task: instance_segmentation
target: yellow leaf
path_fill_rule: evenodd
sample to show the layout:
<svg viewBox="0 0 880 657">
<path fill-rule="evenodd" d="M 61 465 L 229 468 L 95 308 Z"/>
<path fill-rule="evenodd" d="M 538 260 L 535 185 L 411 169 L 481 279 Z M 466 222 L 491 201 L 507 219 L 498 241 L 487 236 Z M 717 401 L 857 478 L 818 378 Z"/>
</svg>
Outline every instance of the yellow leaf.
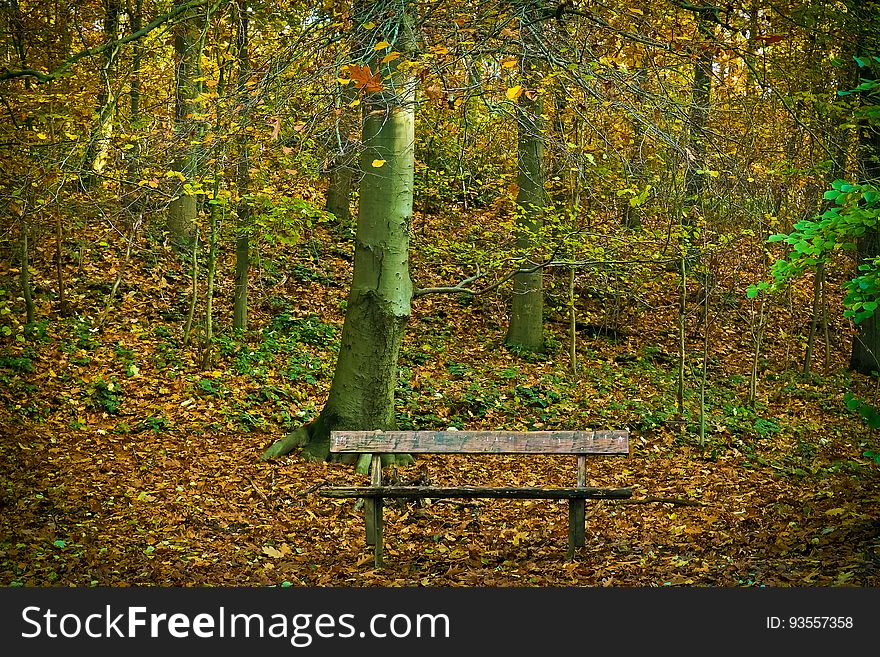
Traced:
<svg viewBox="0 0 880 657">
<path fill-rule="evenodd" d="M 380 159 L 376 159 L 372 161 L 372 166 L 376 168 L 382 167 L 386 162 L 385 160 Z"/>
<path fill-rule="evenodd" d="M 510 100 L 517 100 L 523 92 L 523 87 L 518 85 L 507 89 L 506 93 L 506 97 Z"/>
<path fill-rule="evenodd" d="M 390 46 L 390 43 L 386 41 L 380 41 L 373 47 L 374 51 L 380 50 L 386 48 Z"/>
<path fill-rule="evenodd" d="M 352 78 L 337 78 L 337 82 L 342 85 L 346 85 L 352 82 Z"/>
<path fill-rule="evenodd" d="M 363 25 L 363 29 L 370 30 L 374 29 L 377 26 L 371 20 Z"/>
<path fill-rule="evenodd" d="M 398 52 L 392 52 L 383 57 L 381 61 L 382 64 L 387 63 L 396 59 L 400 57 L 400 53 Z"/>
<path fill-rule="evenodd" d="M 515 59 L 510 59 L 508 60 L 507 60 L 502 63 L 502 67 L 506 69 L 511 69 L 517 66 L 517 60 Z"/>
<path fill-rule="evenodd" d="M 360 99 L 354 99 L 349 105 L 350 107 L 354 107 L 360 104 Z"/>
<path fill-rule="evenodd" d="M 270 546 L 264 546 L 261 551 L 268 556 L 274 558 L 280 558 L 284 556 L 282 552 Z"/>
<path fill-rule="evenodd" d="M 47 134 L 42 132 L 38 132 L 36 136 L 40 139 L 43 140 L 48 139 L 48 138 Z"/>
<path fill-rule="evenodd" d="M 79 137 L 77 135 L 67 132 L 65 132 L 65 136 L 69 139 L 73 141 L 77 141 Z"/>
</svg>

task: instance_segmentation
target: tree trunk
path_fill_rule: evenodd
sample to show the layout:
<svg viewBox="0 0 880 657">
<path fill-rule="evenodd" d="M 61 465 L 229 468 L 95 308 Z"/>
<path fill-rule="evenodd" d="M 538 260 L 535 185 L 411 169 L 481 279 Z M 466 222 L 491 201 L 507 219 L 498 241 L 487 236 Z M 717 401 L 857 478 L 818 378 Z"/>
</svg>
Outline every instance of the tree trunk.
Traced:
<svg viewBox="0 0 880 657">
<path fill-rule="evenodd" d="M 21 260 L 20 283 L 22 291 L 22 295 L 25 302 L 26 318 L 26 325 L 30 325 L 34 323 L 35 319 L 35 310 L 30 279 L 29 244 L 29 221 L 24 217 L 22 217 L 21 240 Z"/>
<path fill-rule="evenodd" d="M 112 89 L 112 72 L 117 60 L 119 50 L 118 46 L 105 50 L 104 61 L 100 73 L 100 89 L 98 93 L 96 111 L 97 121 L 92 130 L 84 161 L 86 171 L 81 179 L 82 189 L 90 189 L 95 183 L 95 175 L 101 172 L 105 163 L 109 146 L 109 138 L 113 128 L 112 123 L 116 101 Z M 105 15 L 103 29 L 105 43 L 118 39 L 119 21 L 122 10 L 120 0 L 105 0 Z"/>
<path fill-rule="evenodd" d="M 237 183 L 239 200 L 237 207 L 237 226 L 234 297 L 233 310 L 233 329 L 240 330 L 247 330 L 249 256 L 249 242 L 248 229 L 250 221 L 250 208 L 247 197 L 250 182 L 249 171 L 248 137 L 246 130 L 248 106 L 247 82 L 249 74 L 247 2 L 240 2 L 238 9 L 237 43 L 238 57 L 238 92 L 242 109 L 239 144 L 239 158 L 237 164 Z"/>
<path fill-rule="evenodd" d="M 518 144 L 518 183 L 516 228 L 516 245 L 518 253 L 525 257 L 518 273 L 514 277 L 513 292 L 506 344 L 534 352 L 542 352 L 544 348 L 543 331 L 543 269 L 536 267 L 535 257 L 545 204 L 542 102 L 535 87 L 539 77 L 538 64 L 529 54 L 529 47 L 540 41 L 540 22 L 535 20 L 534 9 L 525 9 L 525 18 L 523 28 L 523 63 L 524 81 L 527 88 L 519 97 L 517 109 Z"/>
<path fill-rule="evenodd" d="M 141 81 L 141 68 L 143 52 L 143 46 L 141 40 L 134 41 L 131 69 L 130 104 L 130 111 L 132 123 L 136 123 L 139 117 L 140 111 Z M 135 0 L 134 3 L 133 15 L 131 17 L 131 32 L 134 33 L 140 30 L 142 26 L 142 0 Z"/>
<path fill-rule="evenodd" d="M 708 178 L 706 170 L 706 139 L 705 134 L 711 99 L 711 78 L 713 61 L 711 33 L 701 13 L 694 11 L 698 31 L 710 37 L 698 44 L 702 48 L 694 62 L 691 105 L 688 123 L 688 142 L 686 148 L 686 161 L 684 177 L 684 188 L 686 200 L 682 224 L 683 232 L 682 238 L 684 242 L 683 249 L 687 256 L 688 269 L 699 259 L 697 242 L 704 194 Z"/>
<path fill-rule="evenodd" d="M 199 131 L 199 123 L 193 115 L 198 109 L 195 101 L 201 90 L 200 71 L 201 46 L 203 38 L 204 16 L 190 14 L 175 26 L 174 42 L 176 107 L 175 112 L 175 132 L 181 151 L 172 167 L 183 174 L 188 182 L 198 177 L 198 148 L 190 144 Z M 176 197 L 169 204 L 167 218 L 167 229 L 172 240 L 177 244 L 186 244 L 190 239 L 197 212 L 197 197 L 187 193 L 184 187 L 184 181 L 180 181 L 175 192 Z"/>
<path fill-rule="evenodd" d="M 863 374 L 876 376 L 880 371 L 880 319 L 876 313 L 858 323 L 858 330 L 853 339 L 849 368 L 854 371 Z M 880 255 L 880 237 L 876 229 L 867 232 L 858 242 L 858 259 L 860 264 L 872 259 Z"/>
<path fill-rule="evenodd" d="M 335 152 L 330 162 L 328 188 L 326 197 L 325 210 L 337 217 L 337 227 L 348 226 L 351 221 L 351 197 L 357 164 L 358 146 L 355 134 L 359 126 L 358 115 L 350 110 L 350 106 L 357 98 L 357 89 L 351 84 L 337 84 L 334 101 L 337 114 L 335 129 Z M 349 55 L 353 61 L 362 61 L 368 59 L 369 53 L 366 49 L 365 35 L 357 35 Z"/>
<path fill-rule="evenodd" d="M 644 126 L 641 120 L 634 118 L 631 123 L 631 127 L 633 135 L 631 144 L 627 148 L 627 160 L 624 164 L 627 174 L 627 182 L 629 187 L 640 192 L 646 185 L 646 167 L 641 153 L 644 136 Z M 626 228 L 634 230 L 642 230 L 641 214 L 642 210 L 632 202 L 633 196 L 628 199 L 622 199 L 621 218 L 621 224 Z M 632 83 L 637 97 L 643 102 L 647 94 L 644 89 L 648 73 L 647 69 L 640 66 L 634 70 Z"/>
<path fill-rule="evenodd" d="M 880 370 L 880 316 L 876 313 L 858 323 L 858 332 L 853 340 L 849 368 L 857 373 L 876 375 Z M 862 125 L 858 129 L 859 139 L 860 178 L 864 182 L 880 186 L 880 133 L 876 126 Z M 856 49 L 859 56 L 869 61 L 871 56 L 875 54 L 877 14 L 869 7 L 860 6 L 855 9 L 859 32 Z M 857 250 L 858 266 L 880 255 L 880 232 L 875 228 L 866 232 L 858 241 Z M 878 79 L 873 68 L 859 72 L 860 77 L 865 78 Z M 871 103 L 870 98 L 865 101 Z"/>
<path fill-rule="evenodd" d="M 283 454 L 302 444 L 304 457 L 314 459 L 329 459 L 329 430 L 386 430 L 394 427 L 394 392 L 397 380 L 397 362 L 405 327 L 409 319 L 412 285 L 408 269 L 409 230 L 412 214 L 414 159 L 414 97 L 412 80 L 399 71 L 394 74 L 393 86 L 386 83 L 384 91 L 366 96 L 362 133 L 361 180 L 353 276 L 344 322 L 338 359 L 328 399 L 317 419 L 272 445 L 263 455 L 264 459 Z M 396 19 L 400 35 L 394 49 L 405 54 L 413 49 L 411 29 L 405 15 Z M 395 33 L 394 28 L 382 34 Z M 386 67 L 394 72 L 394 64 Z"/>
<path fill-rule="evenodd" d="M 60 212 L 56 214 L 56 275 L 58 286 L 59 316 L 66 316 L 68 312 L 65 290 L 65 284 L 63 262 L 63 241 L 64 243 L 62 216 Z"/>
<path fill-rule="evenodd" d="M 352 144 L 345 140 L 340 146 L 340 150 L 334 155 L 331 164 L 325 209 L 336 217 L 340 226 L 348 225 L 351 220 L 351 213 L 350 209 L 352 185 L 354 176 L 353 168 L 355 156 Z"/>
</svg>

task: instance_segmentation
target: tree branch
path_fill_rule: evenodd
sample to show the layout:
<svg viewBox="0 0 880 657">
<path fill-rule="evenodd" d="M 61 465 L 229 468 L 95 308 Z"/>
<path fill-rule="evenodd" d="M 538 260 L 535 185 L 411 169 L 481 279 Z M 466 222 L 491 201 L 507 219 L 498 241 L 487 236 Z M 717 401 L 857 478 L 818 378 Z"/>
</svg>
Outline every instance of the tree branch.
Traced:
<svg viewBox="0 0 880 657">
<path fill-rule="evenodd" d="M 474 296 L 482 295 L 493 291 L 518 274 L 529 274 L 549 266 L 555 261 L 555 257 L 559 249 L 557 248 L 546 261 L 540 262 L 529 268 L 518 268 L 511 271 L 503 277 L 494 283 L 478 290 L 473 290 L 464 286 L 485 276 L 479 272 L 479 267 L 476 275 L 463 280 L 455 286 L 424 288 L 418 289 L 413 292 L 413 298 L 424 296 L 431 294 L 468 294 Z"/>
<path fill-rule="evenodd" d="M 108 50 L 142 38 L 157 28 L 181 14 L 192 9 L 208 4 L 209 0 L 192 0 L 187 3 L 175 6 L 171 11 L 157 18 L 139 30 L 117 40 L 105 43 L 101 45 L 86 49 L 72 55 L 50 72 L 45 73 L 29 68 L 0 72 L 0 81 L 4 81 L 24 77 L 31 77 L 36 79 L 38 83 L 43 84 L 53 81 L 64 73 L 74 64 L 81 59 L 101 54 Z"/>
</svg>

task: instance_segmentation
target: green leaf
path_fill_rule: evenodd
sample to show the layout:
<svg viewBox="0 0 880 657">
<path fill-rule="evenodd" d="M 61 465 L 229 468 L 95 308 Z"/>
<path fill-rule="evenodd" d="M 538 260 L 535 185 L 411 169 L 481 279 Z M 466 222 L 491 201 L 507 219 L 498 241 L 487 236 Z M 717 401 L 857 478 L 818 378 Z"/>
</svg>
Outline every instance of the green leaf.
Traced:
<svg viewBox="0 0 880 657">
<path fill-rule="evenodd" d="M 62 549 L 66 547 L 66 541 L 60 539 L 53 542 L 54 546 Z"/>
</svg>

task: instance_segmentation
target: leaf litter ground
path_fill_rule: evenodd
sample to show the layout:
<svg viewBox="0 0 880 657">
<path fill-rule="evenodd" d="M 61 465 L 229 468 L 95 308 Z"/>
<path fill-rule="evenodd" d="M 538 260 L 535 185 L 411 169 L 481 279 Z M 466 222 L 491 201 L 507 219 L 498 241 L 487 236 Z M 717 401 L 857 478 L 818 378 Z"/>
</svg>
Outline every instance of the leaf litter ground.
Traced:
<svg viewBox="0 0 880 657">
<path fill-rule="evenodd" d="M 565 559 L 568 513 L 564 502 L 493 500 L 390 504 L 386 512 L 386 568 L 376 570 L 365 542 L 363 514 L 354 501 L 320 498 L 319 487 L 367 482 L 345 465 L 302 461 L 296 454 L 267 463 L 257 457 L 272 441 L 318 411 L 329 387 L 351 259 L 344 248 L 326 249 L 326 238 L 260 265 L 253 292 L 252 329 L 242 345 L 221 333 L 210 369 L 199 368 L 202 353 L 179 343 L 188 290 L 187 267 L 173 252 L 142 243 L 103 331 L 92 330 L 103 304 L 112 259 L 96 256 L 68 269 L 76 313 L 68 319 L 44 321 L 29 341 L 4 340 L 3 353 L 0 568 L 5 586 L 241 585 L 346 586 L 876 586 L 880 581 L 880 520 L 877 465 L 865 453 L 878 448 L 877 436 L 843 406 L 845 389 L 872 399 L 873 383 L 844 373 L 842 351 L 834 353 L 831 374 L 804 377 L 788 373 L 799 367 L 782 335 L 791 317 L 782 315 L 771 325 L 756 410 L 744 405 L 750 356 L 744 347 L 741 314 L 721 311 L 712 326 L 707 435 L 702 447 L 694 437 L 693 394 L 683 419 L 675 413 L 676 347 L 674 301 L 661 286 L 653 314 L 634 312 L 624 332 L 612 339 L 584 332 L 578 341 L 582 365 L 576 377 L 567 372 L 564 323 L 548 323 L 556 339 L 546 357 L 518 357 L 503 348 L 505 297 L 489 295 L 470 302 L 449 296 L 416 300 L 401 359 L 398 415 L 402 428 L 518 429 L 631 428 L 632 455 L 589 459 L 590 485 L 634 487 L 634 503 L 588 502 L 586 544 L 569 563 Z M 576 473 L 573 458 L 426 456 L 395 474 L 404 481 L 421 473 L 436 484 L 571 486 Z M 221 276 L 216 321 L 225 322 L 232 283 Z M 699 506 L 637 502 L 649 498 L 678 498 Z M 697 386 L 699 358 L 691 357 L 688 388 Z M 38 306 L 42 317 L 52 317 L 51 294 Z M 690 354 L 699 353 L 700 339 L 691 336 Z M 37 276 L 38 290 L 52 287 Z"/>
</svg>

